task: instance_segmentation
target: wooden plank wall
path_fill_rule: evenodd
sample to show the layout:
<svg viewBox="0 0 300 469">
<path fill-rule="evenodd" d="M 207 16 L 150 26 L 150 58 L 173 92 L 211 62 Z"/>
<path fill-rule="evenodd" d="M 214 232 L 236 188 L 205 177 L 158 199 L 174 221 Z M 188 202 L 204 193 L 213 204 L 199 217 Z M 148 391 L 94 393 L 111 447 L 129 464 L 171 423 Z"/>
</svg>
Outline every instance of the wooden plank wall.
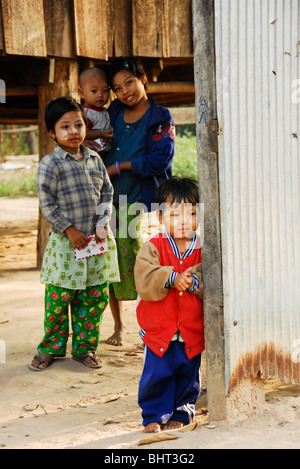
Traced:
<svg viewBox="0 0 300 469">
<path fill-rule="evenodd" d="M 75 39 L 76 49 L 76 55 L 86 57 L 96 59 L 108 60 L 108 43 L 107 20 L 107 0 L 96 0 L 90 1 L 74 0 Z"/>
<path fill-rule="evenodd" d="M 4 33 L 2 25 L 3 25 L 2 16 L 2 10 L 1 1 L 0 4 L 0 51 L 3 51 L 5 47 L 4 44 Z"/>
<path fill-rule="evenodd" d="M 191 4 L 191 0 L 132 0 L 133 9 L 132 18 L 133 32 L 132 36 L 133 48 L 133 54 L 138 56 L 167 58 L 174 57 L 192 57 L 193 53 Z"/>
<path fill-rule="evenodd" d="M 133 50 L 133 54 L 137 56 L 154 57 L 169 57 L 169 33 L 167 16 L 170 3 L 169 0 L 132 0 L 132 18 L 133 32 L 132 36 Z"/>
<path fill-rule="evenodd" d="M 39 57 L 46 56 L 47 52 L 46 45 L 46 38 L 44 16 L 44 11 L 43 0 L 2 0 L 3 29 L 5 40 L 5 49 L 7 54 L 14 54 L 26 56 L 35 56 Z"/>
<path fill-rule="evenodd" d="M 75 43 L 74 39 L 75 35 L 73 16 L 73 6 L 71 0 L 44 0 L 44 12 L 46 35 L 47 56 L 66 58 L 75 58 Z"/>
<path fill-rule="evenodd" d="M 2 21 L 0 25 L 0 50 L 4 48 L 6 54 L 40 57 L 50 57 L 73 58 L 77 56 L 101 60 L 106 60 L 110 57 L 125 55 L 132 55 L 155 58 L 184 57 L 192 57 L 193 52 L 192 43 L 192 25 L 191 0 L 9 0 L 0 0 L 0 5 L 2 9 Z"/>
<path fill-rule="evenodd" d="M 109 57 L 130 56 L 133 54 L 132 43 L 132 0 L 110 0 L 108 3 L 108 53 Z"/>
<path fill-rule="evenodd" d="M 193 57 L 193 36 L 192 23 L 191 0 L 171 0 L 171 6 L 168 11 L 169 27 L 169 57 Z"/>
</svg>

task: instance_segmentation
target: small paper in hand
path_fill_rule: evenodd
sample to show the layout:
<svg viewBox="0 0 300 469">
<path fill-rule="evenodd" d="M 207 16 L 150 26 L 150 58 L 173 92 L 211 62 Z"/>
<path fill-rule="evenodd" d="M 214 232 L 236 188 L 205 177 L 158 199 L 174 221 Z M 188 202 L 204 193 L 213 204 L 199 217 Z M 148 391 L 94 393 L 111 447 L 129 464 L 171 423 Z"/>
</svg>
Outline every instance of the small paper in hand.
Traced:
<svg viewBox="0 0 300 469">
<path fill-rule="evenodd" d="M 75 258 L 76 260 L 80 260 L 86 258 L 87 258 L 108 252 L 108 247 L 107 240 L 106 240 L 102 243 L 96 243 L 95 239 L 95 235 L 94 234 L 87 237 L 89 238 L 89 242 L 87 246 L 83 249 L 79 250 L 74 248 Z"/>
</svg>

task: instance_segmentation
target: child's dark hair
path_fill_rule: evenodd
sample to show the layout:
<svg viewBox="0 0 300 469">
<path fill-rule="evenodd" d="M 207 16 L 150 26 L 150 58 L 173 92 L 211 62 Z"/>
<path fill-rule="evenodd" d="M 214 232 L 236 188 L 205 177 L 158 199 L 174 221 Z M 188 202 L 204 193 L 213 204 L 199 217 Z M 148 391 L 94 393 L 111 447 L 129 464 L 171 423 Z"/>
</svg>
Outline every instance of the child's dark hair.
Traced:
<svg viewBox="0 0 300 469">
<path fill-rule="evenodd" d="M 107 70 L 107 78 L 109 86 L 112 88 L 112 81 L 114 76 L 119 72 L 123 70 L 127 70 L 134 76 L 139 79 L 146 75 L 143 64 L 138 58 L 132 57 L 118 57 L 113 60 L 109 66 Z"/>
<path fill-rule="evenodd" d="M 186 177 L 184 178 L 173 176 L 164 182 L 157 188 L 156 193 L 156 201 L 159 205 L 165 203 L 169 199 L 170 204 L 183 202 L 188 203 L 195 205 L 199 202 L 199 193 L 198 184 L 195 179 Z"/>
<path fill-rule="evenodd" d="M 65 96 L 67 97 L 61 97 L 54 100 L 50 102 L 47 106 L 45 110 L 45 121 L 48 131 L 53 130 L 54 132 L 56 122 L 65 114 L 72 111 L 80 112 L 86 125 L 87 123 L 87 118 L 85 112 L 80 104 L 76 100 L 71 97 Z"/>
</svg>

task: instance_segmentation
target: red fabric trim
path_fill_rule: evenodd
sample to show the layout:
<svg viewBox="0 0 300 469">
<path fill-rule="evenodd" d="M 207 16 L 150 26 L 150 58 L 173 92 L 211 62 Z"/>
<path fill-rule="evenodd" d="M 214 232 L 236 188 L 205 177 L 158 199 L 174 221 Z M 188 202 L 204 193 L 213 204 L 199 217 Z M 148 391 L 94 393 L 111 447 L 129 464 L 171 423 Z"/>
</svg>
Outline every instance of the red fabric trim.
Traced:
<svg viewBox="0 0 300 469">
<path fill-rule="evenodd" d="M 102 107 L 101 109 L 85 105 L 82 107 L 85 109 L 89 109 L 99 112 L 103 112 L 107 110 L 106 108 Z"/>
</svg>

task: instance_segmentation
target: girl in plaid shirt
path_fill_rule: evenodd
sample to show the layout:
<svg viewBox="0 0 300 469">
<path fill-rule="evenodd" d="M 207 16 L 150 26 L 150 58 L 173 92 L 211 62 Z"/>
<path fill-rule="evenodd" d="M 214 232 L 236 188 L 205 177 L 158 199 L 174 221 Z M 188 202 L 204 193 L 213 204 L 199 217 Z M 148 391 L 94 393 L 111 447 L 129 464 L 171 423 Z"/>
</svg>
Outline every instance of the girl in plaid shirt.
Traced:
<svg viewBox="0 0 300 469">
<path fill-rule="evenodd" d="M 73 334 L 72 341 L 72 357 L 89 367 L 97 368 L 101 367 L 101 360 L 96 358 L 95 353 L 98 347 L 101 322 L 109 298 L 108 283 L 119 281 L 119 275 L 115 242 L 109 230 L 109 221 L 111 216 L 113 189 L 102 160 L 97 153 L 81 145 L 86 136 L 86 116 L 81 106 L 71 98 L 63 97 L 53 101 L 46 108 L 45 119 L 49 135 L 58 143 L 53 152 L 44 156 L 39 165 L 37 183 L 40 208 L 50 227 L 50 234 L 44 256 L 41 272 L 41 282 L 46 285 L 45 304 L 44 336 L 38 347 L 38 353 L 28 367 L 34 371 L 41 371 L 48 367 L 56 357 L 65 357 L 69 331 L 68 309 L 70 304 Z M 109 251 L 100 255 L 84 258 L 79 261 L 75 260 L 74 248 L 79 250 L 87 246 L 90 234 L 95 234 L 95 243 L 100 243 L 107 239 Z"/>
</svg>

